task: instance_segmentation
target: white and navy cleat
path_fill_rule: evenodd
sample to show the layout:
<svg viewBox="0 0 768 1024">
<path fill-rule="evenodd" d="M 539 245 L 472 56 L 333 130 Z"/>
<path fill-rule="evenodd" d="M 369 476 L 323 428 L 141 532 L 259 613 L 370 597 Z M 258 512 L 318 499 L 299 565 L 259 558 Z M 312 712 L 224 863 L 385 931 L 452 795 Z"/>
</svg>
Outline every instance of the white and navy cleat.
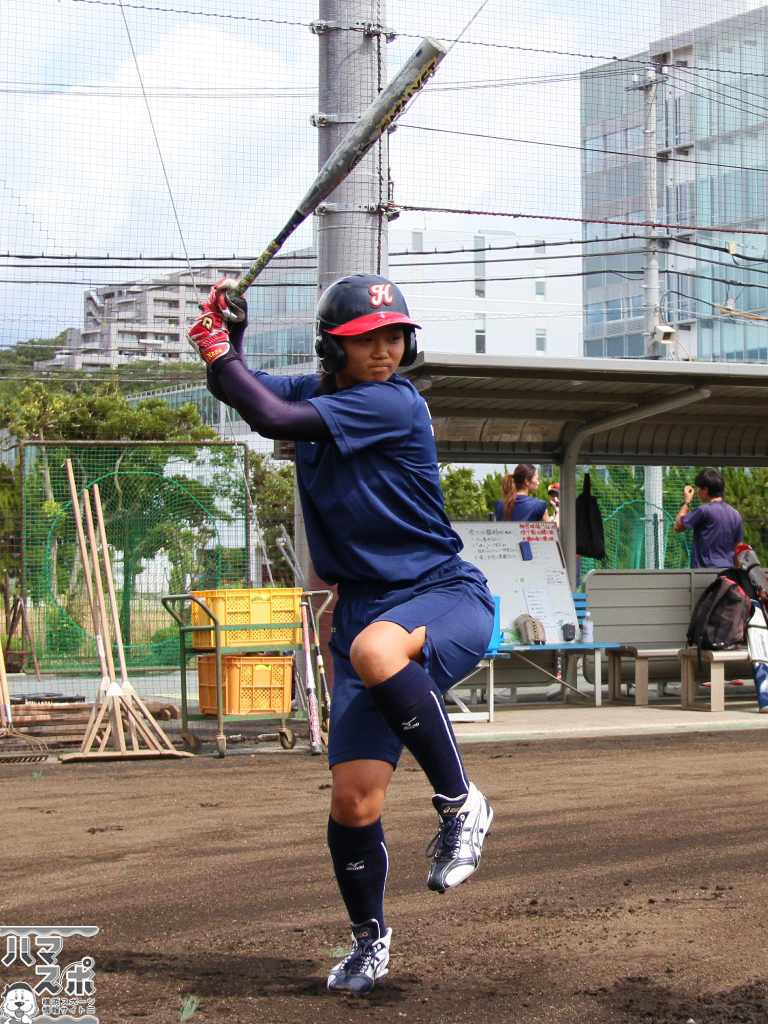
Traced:
<svg viewBox="0 0 768 1024">
<path fill-rule="evenodd" d="M 327 983 L 327 989 L 354 994 L 365 994 L 373 989 L 375 981 L 388 974 L 389 952 L 392 932 L 389 928 L 381 936 L 379 923 L 373 919 L 358 925 L 353 925 L 352 937 L 353 941 L 351 952 L 330 971 Z"/>
<path fill-rule="evenodd" d="M 464 796 L 452 800 L 436 794 L 432 799 L 440 819 L 438 832 L 427 848 L 427 857 L 432 861 L 427 880 L 428 888 L 441 893 L 464 882 L 479 866 L 484 840 L 490 829 L 493 818 L 493 812 L 487 800 L 474 784 L 470 783 L 468 793 Z"/>
</svg>

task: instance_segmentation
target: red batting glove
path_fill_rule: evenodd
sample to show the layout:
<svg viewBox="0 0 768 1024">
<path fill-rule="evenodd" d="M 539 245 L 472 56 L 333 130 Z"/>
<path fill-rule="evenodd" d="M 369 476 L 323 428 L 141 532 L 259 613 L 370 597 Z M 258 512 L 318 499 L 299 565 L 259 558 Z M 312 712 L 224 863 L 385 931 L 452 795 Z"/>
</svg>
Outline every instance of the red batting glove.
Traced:
<svg viewBox="0 0 768 1024">
<path fill-rule="evenodd" d="M 214 284 L 209 293 L 207 300 L 207 305 L 226 321 L 238 322 L 243 320 L 243 311 L 236 305 L 228 301 L 227 293 L 237 286 L 238 282 L 231 278 L 223 277 Z"/>
<path fill-rule="evenodd" d="M 188 336 L 192 345 L 207 365 L 218 369 L 226 363 L 238 357 L 229 341 L 229 331 L 217 309 L 212 309 L 208 303 L 202 306 L 202 311 L 192 324 L 188 332 Z"/>
</svg>

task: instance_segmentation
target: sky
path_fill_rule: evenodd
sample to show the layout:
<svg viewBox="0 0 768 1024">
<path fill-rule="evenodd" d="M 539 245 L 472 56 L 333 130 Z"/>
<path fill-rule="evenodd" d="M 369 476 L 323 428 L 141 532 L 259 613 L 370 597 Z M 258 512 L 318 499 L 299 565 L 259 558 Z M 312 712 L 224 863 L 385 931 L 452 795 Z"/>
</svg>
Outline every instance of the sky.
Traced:
<svg viewBox="0 0 768 1024">
<path fill-rule="evenodd" d="M 308 120 L 316 111 L 318 37 L 308 29 L 319 8 L 302 0 L 194 0 L 136 0 L 17 0 L 0 8 L 1 102 L 6 134 L 0 196 L 0 346 L 81 325 L 83 291 L 107 281 L 139 279 L 158 270 L 137 267 L 137 257 L 165 257 L 167 269 L 184 269 L 169 257 L 254 258 L 283 224 L 312 179 L 317 165 L 317 131 Z M 388 75 L 398 68 L 425 34 L 449 41 L 463 34 L 389 141 L 396 203 L 478 213 L 403 213 L 397 227 L 441 226 L 479 231 L 510 227 L 509 213 L 527 213 L 515 231 L 578 238 L 579 225 L 548 219 L 579 214 L 579 152 L 579 112 L 578 71 L 640 50 L 648 41 L 755 7 L 740 0 L 684 0 L 674 3 L 603 0 L 521 0 L 513 6 L 501 0 L 413 5 L 402 1 L 386 5 L 386 25 L 399 34 L 387 47 Z M 312 239 L 311 221 L 291 241 L 298 247 Z"/>
</svg>

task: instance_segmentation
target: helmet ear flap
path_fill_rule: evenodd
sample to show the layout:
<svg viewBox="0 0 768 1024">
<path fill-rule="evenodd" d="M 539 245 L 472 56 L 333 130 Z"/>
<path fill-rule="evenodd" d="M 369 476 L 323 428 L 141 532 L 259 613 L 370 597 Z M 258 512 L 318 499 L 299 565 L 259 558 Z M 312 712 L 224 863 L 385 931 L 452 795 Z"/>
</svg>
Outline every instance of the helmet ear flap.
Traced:
<svg viewBox="0 0 768 1024">
<path fill-rule="evenodd" d="M 405 342 L 404 351 L 399 365 L 404 367 L 412 365 L 415 360 L 418 353 L 416 334 L 415 328 L 407 328 L 404 330 Z"/>
<path fill-rule="evenodd" d="M 321 369 L 327 374 L 335 374 L 342 369 L 346 361 L 346 354 L 343 348 L 336 338 L 322 330 L 318 334 L 315 343 L 315 350 L 320 361 Z"/>
</svg>

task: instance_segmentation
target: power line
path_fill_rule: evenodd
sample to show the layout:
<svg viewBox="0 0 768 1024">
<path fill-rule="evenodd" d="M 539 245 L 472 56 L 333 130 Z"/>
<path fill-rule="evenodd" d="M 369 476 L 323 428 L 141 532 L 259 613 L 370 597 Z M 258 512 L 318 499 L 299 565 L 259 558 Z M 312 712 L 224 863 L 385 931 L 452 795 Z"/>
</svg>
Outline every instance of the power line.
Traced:
<svg viewBox="0 0 768 1024">
<path fill-rule="evenodd" d="M 448 207 L 439 207 L 405 204 L 398 204 L 398 209 L 402 211 L 429 213 L 445 213 L 463 215 L 500 217 L 511 219 L 527 219 L 566 222 L 570 223 L 610 225 L 635 228 L 644 227 L 690 232 L 716 232 L 726 234 L 736 234 L 768 236 L 768 230 L 749 229 L 738 226 L 727 225 L 707 226 L 695 224 L 683 224 L 666 222 L 626 220 L 591 217 L 581 217 L 551 214 L 495 211 L 489 210 Z"/>
<path fill-rule="evenodd" d="M 483 139 L 498 142 L 508 142 L 547 148 L 562 149 L 584 153 L 596 153 L 602 155 L 614 155 L 625 156 L 639 163 L 645 160 L 658 161 L 658 156 L 647 157 L 642 153 L 629 150 L 607 149 L 599 147 L 582 146 L 573 144 L 549 142 L 491 134 L 441 128 L 425 125 L 413 125 L 404 122 L 401 127 L 421 131 Z M 750 167 L 739 164 L 727 164 L 719 162 L 694 159 L 684 157 L 664 156 L 664 163 L 679 163 L 689 167 L 708 166 L 727 169 L 752 170 L 762 172 L 768 171 L 767 167 Z M 585 173 L 598 173 L 606 168 L 596 168 L 594 172 Z M 691 142 L 689 146 L 694 147 L 695 143 Z"/>
<path fill-rule="evenodd" d="M 248 15 L 239 15 L 181 8 L 169 8 L 156 5 L 126 3 L 121 0 L 73 0 L 73 2 L 110 7 L 123 7 L 127 9 L 140 10 L 175 15 L 184 15 L 234 21 L 275 24 L 308 28 L 310 23 L 298 20 L 271 18 Z M 450 44 L 456 44 L 555 56 L 574 57 L 587 60 L 600 60 L 645 68 L 651 60 L 641 55 L 626 57 L 596 53 L 587 53 L 475 40 L 458 39 L 443 39 Z M 719 68 L 706 66 L 690 65 L 691 69 L 733 75 L 733 68 Z M 752 77 L 767 78 L 768 73 L 740 71 L 736 74 Z M 338 27 L 348 31 L 360 32 L 364 30 L 364 26 L 357 24 Z M 397 34 L 398 38 L 422 39 L 419 34 L 402 32 Z M 601 69 L 594 69 L 599 73 Z"/>
</svg>

